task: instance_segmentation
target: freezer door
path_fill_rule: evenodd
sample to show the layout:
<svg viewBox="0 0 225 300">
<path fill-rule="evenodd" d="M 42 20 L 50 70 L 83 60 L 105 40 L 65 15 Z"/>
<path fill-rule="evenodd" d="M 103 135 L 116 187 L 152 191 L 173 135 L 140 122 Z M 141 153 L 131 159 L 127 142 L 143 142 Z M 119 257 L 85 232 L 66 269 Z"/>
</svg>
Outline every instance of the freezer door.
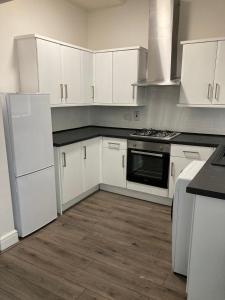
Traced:
<svg viewBox="0 0 225 300">
<path fill-rule="evenodd" d="M 26 95 L 15 94 L 11 95 L 8 95 L 6 99 L 7 104 L 9 132 L 11 143 L 11 149 L 14 160 L 14 164 L 15 176 L 17 177 L 31 173 L 48 167 L 54 165 L 52 131 L 51 118 L 51 114 L 48 95 Z"/>
<path fill-rule="evenodd" d="M 24 237 L 28 235 L 47 224 L 53 220 L 57 218 L 56 198 L 55 185 L 55 177 L 54 166 L 28 175 L 17 178 L 17 199 L 14 198 L 13 201 L 17 201 L 17 203 L 13 203 L 14 210 L 15 224 L 17 231 L 18 229 L 19 236 Z"/>
</svg>

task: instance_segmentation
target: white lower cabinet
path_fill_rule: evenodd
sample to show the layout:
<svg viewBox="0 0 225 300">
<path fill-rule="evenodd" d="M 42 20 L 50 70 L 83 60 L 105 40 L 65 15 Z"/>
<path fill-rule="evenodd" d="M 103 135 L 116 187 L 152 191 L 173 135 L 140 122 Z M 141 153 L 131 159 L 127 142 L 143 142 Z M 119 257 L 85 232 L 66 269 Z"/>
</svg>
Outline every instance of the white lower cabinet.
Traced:
<svg viewBox="0 0 225 300">
<path fill-rule="evenodd" d="M 127 154 L 127 141 L 125 140 L 117 139 L 113 139 L 103 138 L 103 142 L 102 163 L 102 183 L 118 187 L 121 187 L 126 188 L 126 176 Z"/>
<path fill-rule="evenodd" d="M 71 205 L 72 205 L 81 200 L 83 195 L 90 190 L 100 184 L 101 178 L 101 160 L 102 138 L 94 138 L 84 142 L 80 142 L 69 145 L 64 146 L 55 148 L 55 162 L 57 194 L 58 213 L 60 213 Z"/>
<path fill-rule="evenodd" d="M 77 143 L 66 146 L 60 148 L 61 162 L 60 171 L 61 169 L 61 180 L 62 200 L 62 204 L 64 204 L 75 198 L 84 192 L 84 188 L 83 179 L 84 172 L 82 164 L 83 164 L 82 158 L 81 143 Z"/>
<path fill-rule="evenodd" d="M 84 183 L 85 191 L 86 191 L 92 188 L 97 185 L 101 182 L 101 162 L 102 138 L 94 138 L 96 139 L 91 139 L 84 142 L 82 142 L 83 167 L 84 173 Z"/>
<path fill-rule="evenodd" d="M 170 169 L 169 182 L 169 198 L 173 198 L 174 194 L 175 187 L 176 181 L 178 177 L 180 174 L 189 163 L 195 160 L 200 160 L 204 161 L 208 160 L 210 156 L 211 156 L 215 149 L 216 148 L 210 147 L 191 146 L 187 145 L 171 145 Z"/>
</svg>

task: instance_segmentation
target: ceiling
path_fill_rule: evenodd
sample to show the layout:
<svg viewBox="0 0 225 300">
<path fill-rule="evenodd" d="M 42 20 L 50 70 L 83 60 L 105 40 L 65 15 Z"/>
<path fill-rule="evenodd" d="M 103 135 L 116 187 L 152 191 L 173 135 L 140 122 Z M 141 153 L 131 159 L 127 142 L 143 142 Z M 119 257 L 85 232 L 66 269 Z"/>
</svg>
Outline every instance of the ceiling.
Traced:
<svg viewBox="0 0 225 300">
<path fill-rule="evenodd" d="M 127 1 L 125 0 L 71 0 L 69 1 L 87 10 L 93 10 L 97 9 L 110 7 L 114 6 L 121 5 Z"/>
</svg>

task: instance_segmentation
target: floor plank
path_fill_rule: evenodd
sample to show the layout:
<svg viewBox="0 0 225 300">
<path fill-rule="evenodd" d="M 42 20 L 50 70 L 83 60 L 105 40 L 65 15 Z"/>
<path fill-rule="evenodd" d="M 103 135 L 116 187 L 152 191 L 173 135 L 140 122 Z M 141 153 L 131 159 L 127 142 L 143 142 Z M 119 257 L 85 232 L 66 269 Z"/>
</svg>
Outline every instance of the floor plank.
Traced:
<svg viewBox="0 0 225 300">
<path fill-rule="evenodd" d="M 92 195 L 67 211 L 54 222 L 29 237 L 22 240 L 19 244 L 8 251 L 0 255 L 0 300 L 23 299 L 50 299 L 109 300 L 186 300 L 185 287 L 186 282 L 184 278 L 174 275 L 171 271 L 171 231 L 170 208 L 124 196 L 101 191 Z"/>
</svg>

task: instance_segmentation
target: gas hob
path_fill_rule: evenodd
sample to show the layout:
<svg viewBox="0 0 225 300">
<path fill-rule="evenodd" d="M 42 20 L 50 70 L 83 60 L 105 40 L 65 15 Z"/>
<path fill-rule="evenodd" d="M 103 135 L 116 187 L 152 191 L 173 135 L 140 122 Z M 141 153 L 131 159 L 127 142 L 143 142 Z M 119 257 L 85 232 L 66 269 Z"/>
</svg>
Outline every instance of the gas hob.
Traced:
<svg viewBox="0 0 225 300">
<path fill-rule="evenodd" d="M 135 137 L 143 137 L 147 139 L 147 138 L 156 139 L 169 140 L 181 134 L 173 131 L 165 130 L 158 130 L 154 129 L 150 128 L 152 129 L 139 129 L 134 132 L 135 133 L 130 134 L 130 136 Z"/>
</svg>

